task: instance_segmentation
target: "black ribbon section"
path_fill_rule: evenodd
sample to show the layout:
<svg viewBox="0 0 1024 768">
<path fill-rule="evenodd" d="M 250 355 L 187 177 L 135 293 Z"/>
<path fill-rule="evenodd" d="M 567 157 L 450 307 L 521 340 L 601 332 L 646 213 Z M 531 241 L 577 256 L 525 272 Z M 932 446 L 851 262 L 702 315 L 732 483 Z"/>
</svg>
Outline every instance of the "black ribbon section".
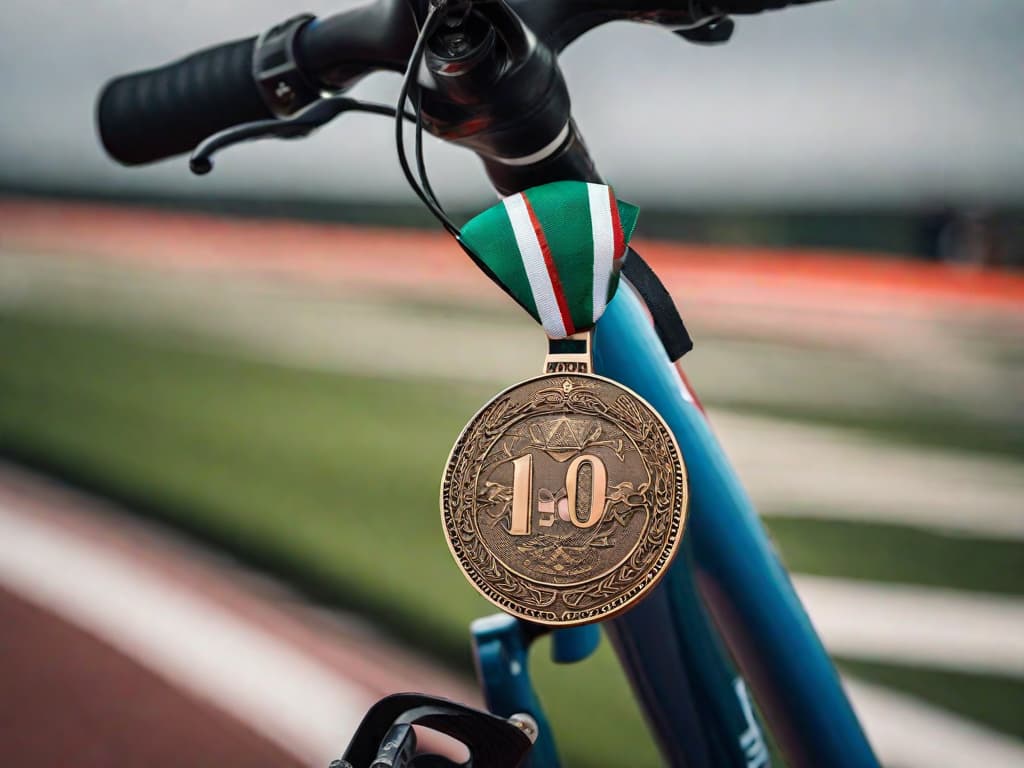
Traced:
<svg viewBox="0 0 1024 768">
<path fill-rule="evenodd" d="M 661 280 L 649 265 L 631 246 L 623 267 L 623 274 L 636 289 L 647 306 L 653 318 L 656 331 L 671 361 L 675 362 L 692 349 L 694 345 L 675 304 Z"/>
</svg>

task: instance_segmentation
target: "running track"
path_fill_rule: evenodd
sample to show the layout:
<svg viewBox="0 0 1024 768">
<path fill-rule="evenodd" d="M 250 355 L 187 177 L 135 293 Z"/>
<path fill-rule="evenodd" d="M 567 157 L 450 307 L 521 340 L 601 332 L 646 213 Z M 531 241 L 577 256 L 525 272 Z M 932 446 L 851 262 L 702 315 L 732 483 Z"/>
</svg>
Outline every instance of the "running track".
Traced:
<svg viewBox="0 0 1024 768">
<path fill-rule="evenodd" d="M 497 293 L 444 233 L 274 220 L 241 219 L 80 203 L 51 203 L 0 197 L 0 246 L 39 250 L 145 264 L 207 270 L 239 269 L 321 280 L 357 281 L 384 287 L 470 293 Z M 965 267 L 866 257 L 851 253 L 685 245 L 640 239 L 636 246 L 669 287 L 705 301 L 739 307 L 753 302 L 763 306 L 800 306 L 803 312 L 835 309 L 837 302 L 857 312 L 917 313 L 949 310 L 999 312 L 1024 318 L 1024 275 Z"/>
</svg>

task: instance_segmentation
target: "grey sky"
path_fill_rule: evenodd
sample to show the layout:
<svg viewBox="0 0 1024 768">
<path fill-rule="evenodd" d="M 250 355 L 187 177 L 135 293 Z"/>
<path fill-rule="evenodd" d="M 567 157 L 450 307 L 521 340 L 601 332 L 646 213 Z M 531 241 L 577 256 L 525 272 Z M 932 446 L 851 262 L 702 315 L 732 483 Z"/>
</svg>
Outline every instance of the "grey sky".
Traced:
<svg viewBox="0 0 1024 768">
<path fill-rule="evenodd" d="M 601 168 L 624 196 L 642 203 L 902 203 L 941 200 L 1024 202 L 1024 4 L 1018 0 L 838 0 L 740 20 L 734 42 L 717 49 L 695 48 L 654 27 L 614 24 L 588 35 L 566 52 L 562 63 L 573 94 L 575 114 Z M 95 95 L 103 80 L 126 71 L 157 65 L 209 44 L 255 33 L 299 10 L 328 14 L 352 2 L 178 0 L 172 3 L 149 0 L 6 0 L 0 7 L 0 69 L 6 85 L 0 128 L 0 179 L 33 179 L 109 188 L 239 192 L 254 190 L 362 196 L 368 199 L 411 199 L 396 165 L 387 120 L 366 116 L 348 116 L 303 143 L 258 143 L 228 152 L 211 178 L 193 179 L 181 158 L 140 170 L 124 170 L 105 159 L 94 136 L 92 118 Z M 430 144 L 430 174 L 443 199 L 464 201 L 490 195 L 477 161 L 466 152 Z M 393 100 L 396 77 L 378 74 L 358 88 L 363 96 Z"/>
</svg>

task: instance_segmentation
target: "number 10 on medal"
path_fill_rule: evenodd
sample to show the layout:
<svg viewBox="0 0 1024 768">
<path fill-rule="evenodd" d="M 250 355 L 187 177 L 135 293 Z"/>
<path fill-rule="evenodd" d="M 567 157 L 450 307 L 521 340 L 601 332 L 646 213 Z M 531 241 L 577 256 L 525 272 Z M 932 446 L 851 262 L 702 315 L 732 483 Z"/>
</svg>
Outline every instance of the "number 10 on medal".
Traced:
<svg viewBox="0 0 1024 768">
<path fill-rule="evenodd" d="M 573 460 L 567 468 L 565 481 L 569 517 L 572 524 L 581 529 L 588 529 L 598 524 L 602 518 L 606 498 L 607 472 L 605 464 L 599 457 L 589 454 L 584 454 Z M 531 531 L 531 509 L 533 478 L 533 456 L 528 454 L 513 460 L 512 518 L 509 533 L 518 536 L 529 535 Z M 586 520 L 581 520 L 577 512 L 578 480 L 580 468 L 585 464 L 589 464 L 592 471 L 592 483 L 589 513 Z"/>
</svg>

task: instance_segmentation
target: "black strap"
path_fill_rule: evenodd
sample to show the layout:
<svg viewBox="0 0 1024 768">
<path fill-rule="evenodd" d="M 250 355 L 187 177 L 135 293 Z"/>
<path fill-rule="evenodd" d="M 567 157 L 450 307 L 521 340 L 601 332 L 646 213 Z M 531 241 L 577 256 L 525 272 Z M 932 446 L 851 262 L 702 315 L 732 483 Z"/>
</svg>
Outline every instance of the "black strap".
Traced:
<svg viewBox="0 0 1024 768">
<path fill-rule="evenodd" d="M 670 295 L 658 276 L 634 249 L 630 246 L 623 270 L 623 274 L 636 289 L 646 304 L 653 318 L 656 331 L 671 361 L 675 362 L 693 348 L 693 342 L 677 309 Z"/>
</svg>

